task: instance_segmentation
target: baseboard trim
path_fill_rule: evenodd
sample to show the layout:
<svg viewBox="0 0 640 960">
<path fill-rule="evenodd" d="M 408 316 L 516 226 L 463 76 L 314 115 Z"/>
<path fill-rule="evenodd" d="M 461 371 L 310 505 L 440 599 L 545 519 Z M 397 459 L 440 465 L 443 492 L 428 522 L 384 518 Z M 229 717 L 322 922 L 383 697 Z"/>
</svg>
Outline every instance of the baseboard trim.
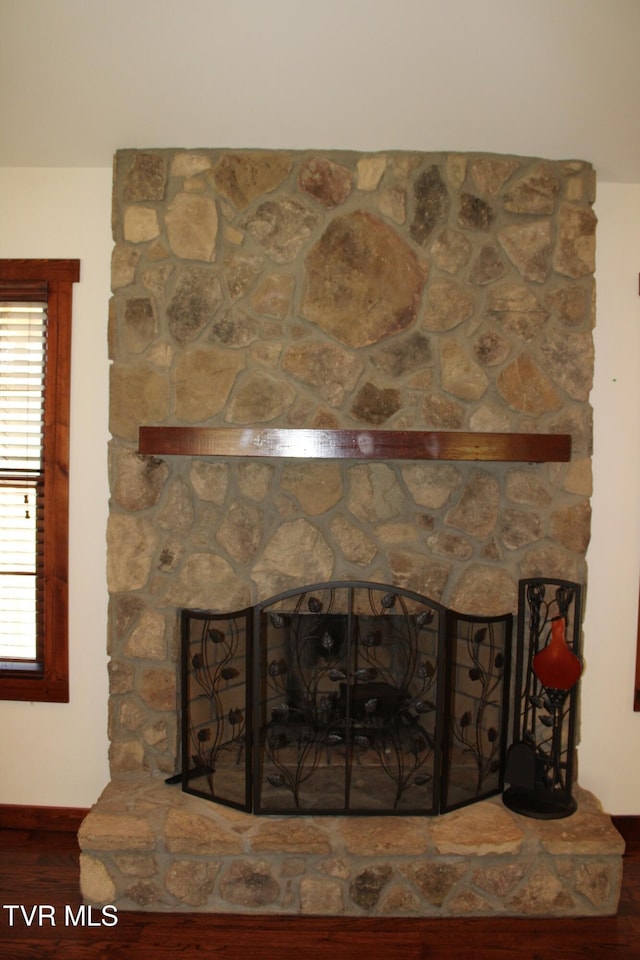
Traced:
<svg viewBox="0 0 640 960">
<path fill-rule="evenodd" d="M 0 829 L 41 830 L 64 832 L 77 832 L 83 820 L 89 812 L 89 808 L 19 805 L 0 804 Z M 627 842 L 640 842 L 640 816 L 635 815 L 625 816 L 615 815 L 611 817 L 613 824 Z"/>
<path fill-rule="evenodd" d="M 611 818 L 613 824 L 622 836 L 627 844 L 634 843 L 636 844 L 640 842 L 640 815 L 613 815 Z"/>
<path fill-rule="evenodd" d="M 89 812 L 89 808 L 19 805 L 8 805 L 0 804 L 0 829 L 35 830 L 42 830 L 62 832 L 77 832 L 82 821 Z"/>
</svg>

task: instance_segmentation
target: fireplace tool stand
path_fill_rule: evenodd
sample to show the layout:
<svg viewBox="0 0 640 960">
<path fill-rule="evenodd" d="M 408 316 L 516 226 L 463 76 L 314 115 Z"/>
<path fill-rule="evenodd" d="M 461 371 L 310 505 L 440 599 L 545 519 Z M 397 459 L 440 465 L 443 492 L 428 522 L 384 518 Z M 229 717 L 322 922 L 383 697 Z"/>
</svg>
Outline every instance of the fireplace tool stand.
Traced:
<svg viewBox="0 0 640 960">
<path fill-rule="evenodd" d="M 531 579 L 520 582 L 519 609 L 529 616 L 520 616 L 514 722 L 514 741 L 508 752 L 505 779 L 509 786 L 502 796 L 504 804 L 514 812 L 540 819 L 560 819 L 575 812 L 576 803 L 572 796 L 577 705 L 577 686 L 583 667 L 579 651 L 581 615 L 581 589 L 578 584 L 560 580 Z"/>
</svg>

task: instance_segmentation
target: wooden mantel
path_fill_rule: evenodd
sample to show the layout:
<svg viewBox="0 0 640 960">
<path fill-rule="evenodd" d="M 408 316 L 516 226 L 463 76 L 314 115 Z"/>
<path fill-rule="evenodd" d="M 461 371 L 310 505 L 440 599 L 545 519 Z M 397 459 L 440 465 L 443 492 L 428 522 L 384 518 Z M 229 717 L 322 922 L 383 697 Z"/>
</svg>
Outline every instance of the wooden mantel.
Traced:
<svg viewBox="0 0 640 960">
<path fill-rule="evenodd" d="M 221 428 L 162 426 L 142 426 L 139 431 L 139 453 L 160 456 L 171 455 L 194 456 L 396 460 L 454 460 L 540 462 L 568 462 L 571 457 L 571 436 L 566 434 L 482 433 L 478 432 L 339 429 Z"/>
</svg>

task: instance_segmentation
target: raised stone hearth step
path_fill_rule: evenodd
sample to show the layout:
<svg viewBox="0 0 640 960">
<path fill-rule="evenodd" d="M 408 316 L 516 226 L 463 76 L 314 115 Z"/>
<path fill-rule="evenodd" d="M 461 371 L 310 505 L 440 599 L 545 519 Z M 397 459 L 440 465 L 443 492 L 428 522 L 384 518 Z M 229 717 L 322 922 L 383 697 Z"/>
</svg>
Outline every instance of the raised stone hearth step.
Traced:
<svg viewBox="0 0 640 960">
<path fill-rule="evenodd" d="M 81 849 L 81 888 L 86 903 L 114 903 L 120 910 L 181 911 L 248 914 L 294 914 L 340 916 L 590 916 L 615 914 L 620 892 L 624 843 L 593 794 L 576 787 L 577 812 L 568 818 L 551 821 L 535 820 L 512 813 L 496 797 L 436 818 L 402 817 L 258 817 L 195 798 L 157 780 L 135 782 L 111 781 L 78 832 Z"/>
</svg>

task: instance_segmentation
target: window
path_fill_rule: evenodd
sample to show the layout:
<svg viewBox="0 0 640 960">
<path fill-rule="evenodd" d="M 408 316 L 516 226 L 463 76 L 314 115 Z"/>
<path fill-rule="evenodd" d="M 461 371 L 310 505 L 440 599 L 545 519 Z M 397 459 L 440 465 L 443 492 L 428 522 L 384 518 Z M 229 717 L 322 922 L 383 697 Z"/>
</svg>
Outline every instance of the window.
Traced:
<svg viewBox="0 0 640 960">
<path fill-rule="evenodd" d="M 68 702 L 68 482 L 72 284 L 79 279 L 79 260 L 0 260 L 0 699 Z"/>
</svg>

